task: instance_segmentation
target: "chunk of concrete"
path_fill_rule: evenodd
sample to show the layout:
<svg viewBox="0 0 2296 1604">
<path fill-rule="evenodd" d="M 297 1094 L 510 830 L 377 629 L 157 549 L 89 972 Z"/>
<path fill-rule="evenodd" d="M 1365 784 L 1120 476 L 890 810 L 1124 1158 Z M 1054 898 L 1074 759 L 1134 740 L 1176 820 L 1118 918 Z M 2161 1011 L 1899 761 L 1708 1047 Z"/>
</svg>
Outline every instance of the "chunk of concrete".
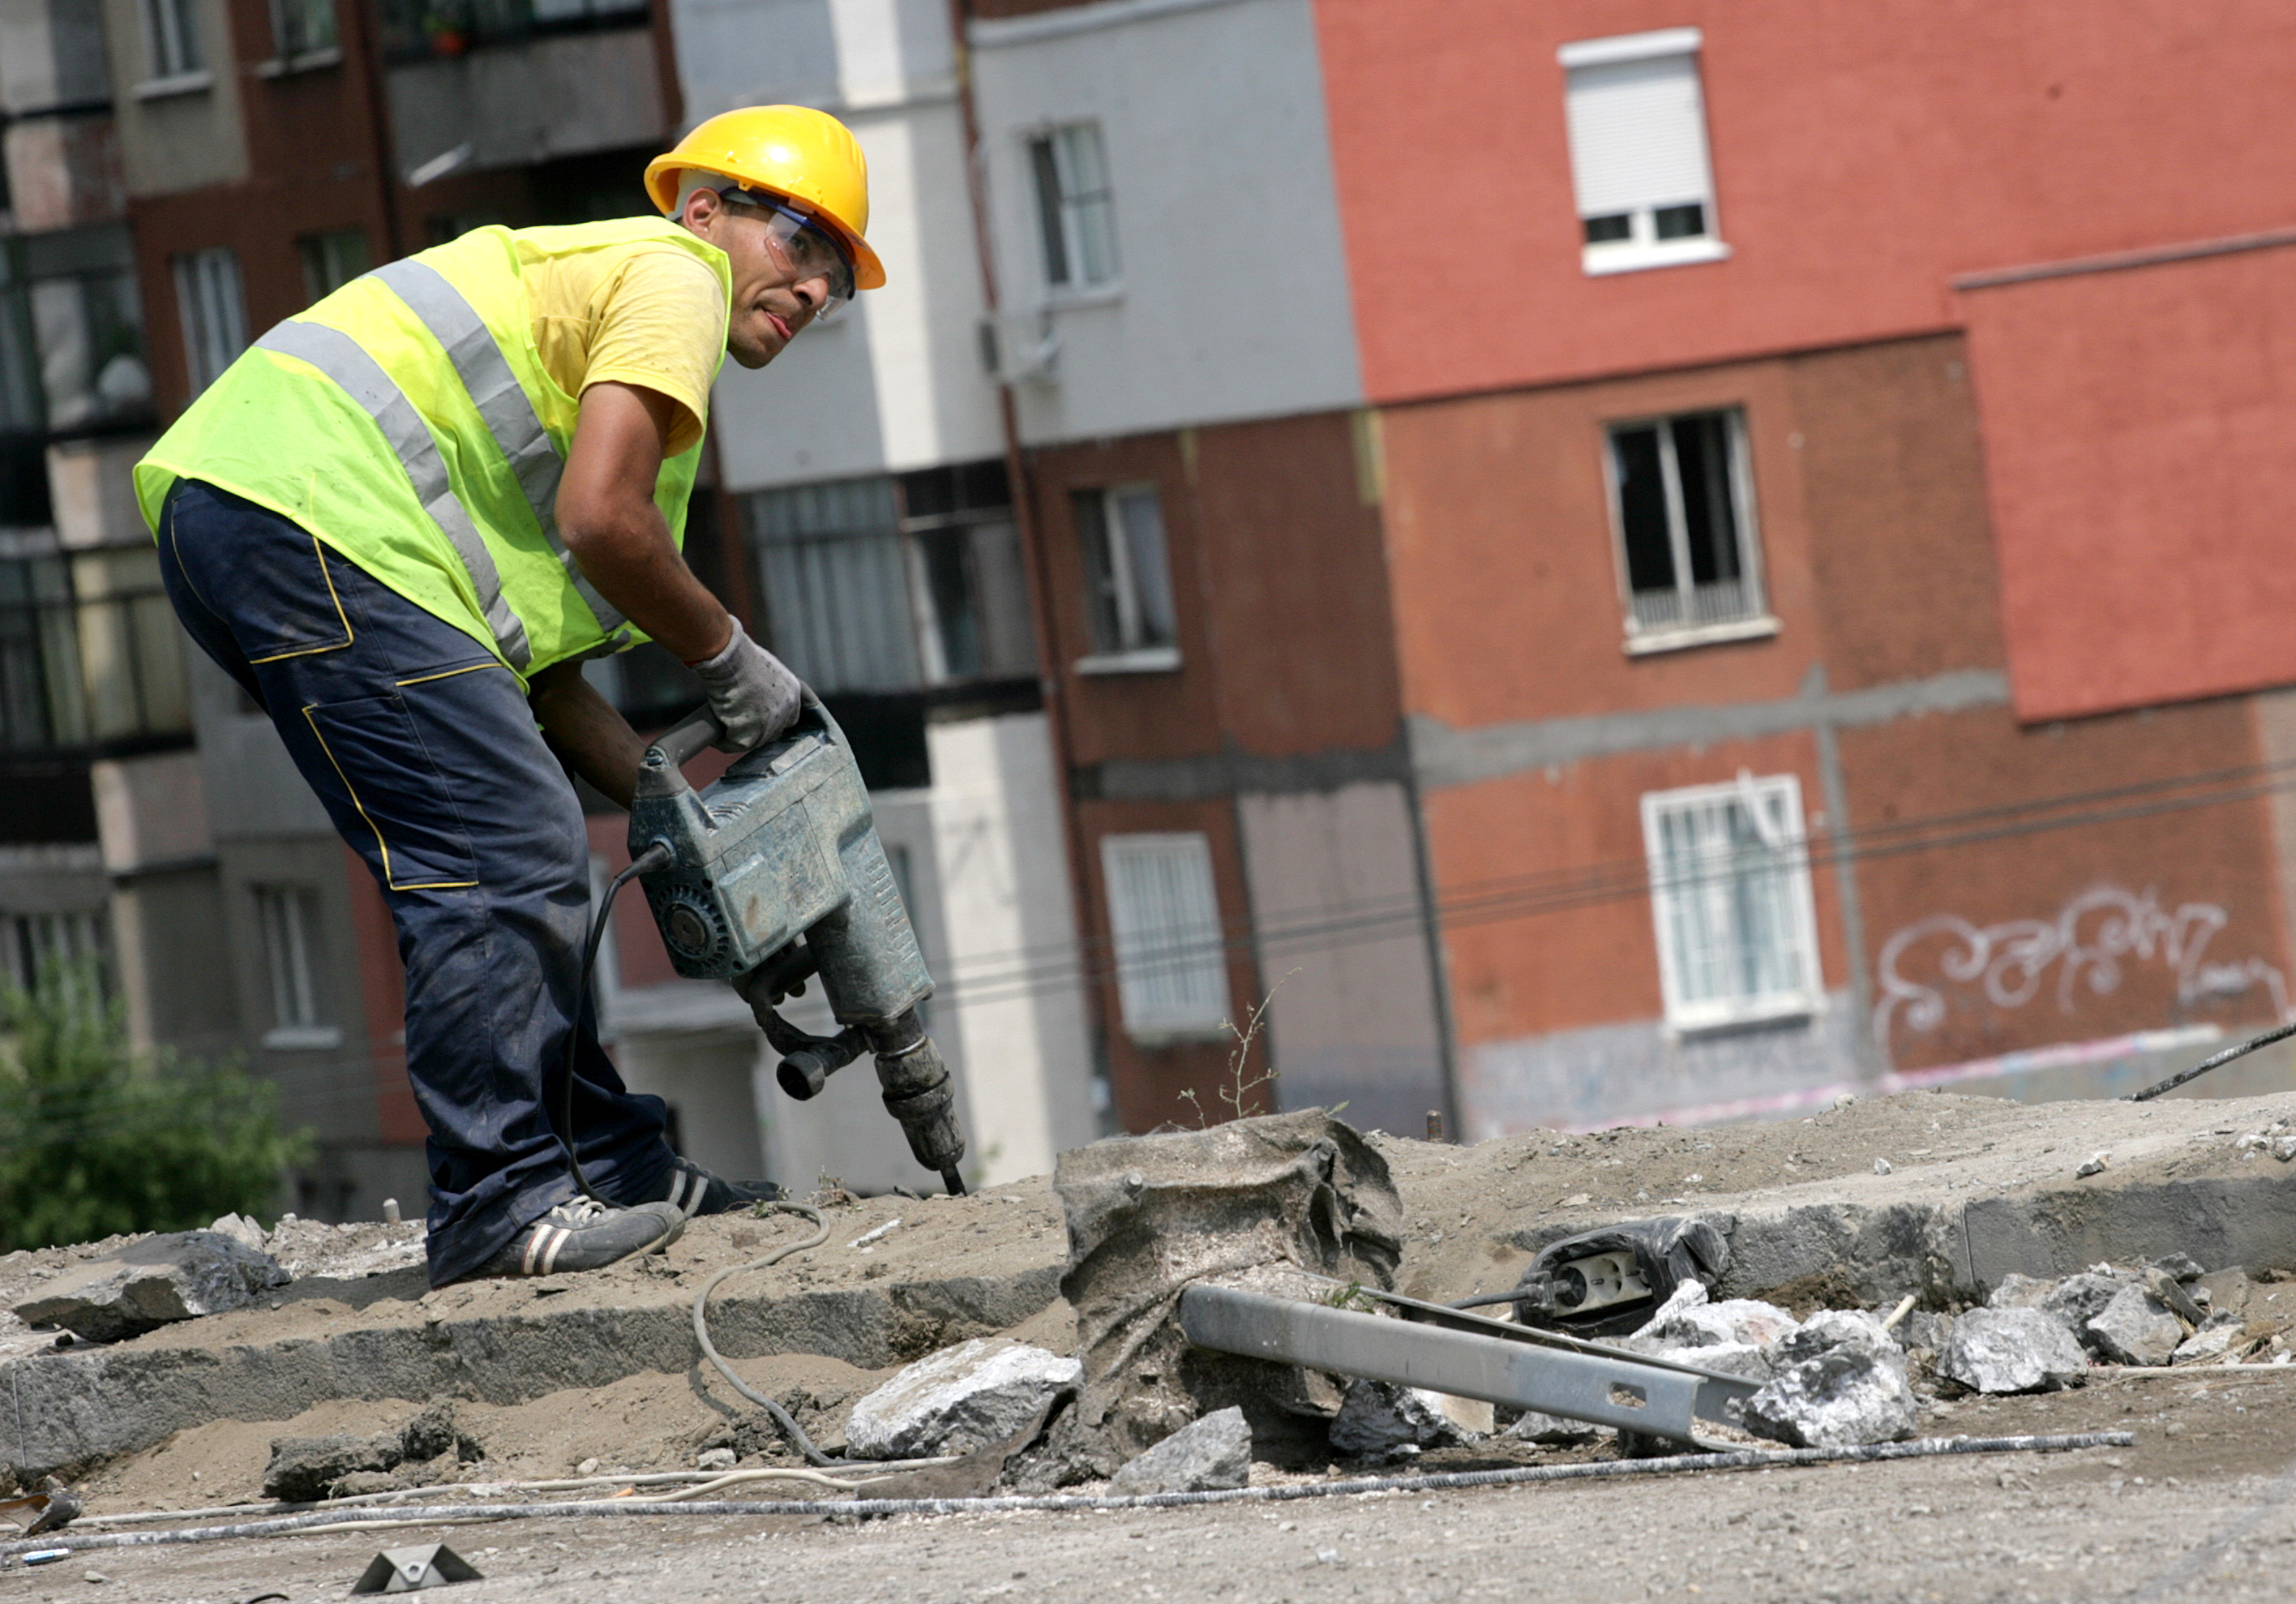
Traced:
<svg viewBox="0 0 2296 1604">
<path fill-rule="evenodd" d="M 358 1473 L 381 1473 L 394 1470 L 403 1459 L 395 1438 L 387 1435 L 369 1438 L 336 1435 L 316 1438 L 281 1438 L 273 1441 L 271 1458 L 264 1473 L 263 1490 L 267 1497 L 298 1503 L 328 1499 L 346 1479 Z"/>
<path fill-rule="evenodd" d="M 2042 1306 L 2057 1285 L 2056 1281 L 2011 1272 L 2004 1276 L 1988 1298 L 1987 1306 L 1993 1308 L 2038 1308 Z"/>
<path fill-rule="evenodd" d="M 2101 1266 L 2061 1279 L 2040 1305 L 2043 1312 L 2062 1324 L 2087 1349 L 2097 1353 L 2096 1339 L 2088 1333 L 2088 1322 L 2133 1282 Z"/>
<path fill-rule="evenodd" d="M 1984 1394 L 2010 1394 L 2055 1390 L 2086 1382 L 2088 1358 L 2063 1324 L 2040 1310 L 2029 1308 L 1988 1309 L 1972 1310 L 1956 1318 L 1938 1355 L 1939 1373 L 1969 1389 Z"/>
<path fill-rule="evenodd" d="M 1911 1435 L 1916 1421 L 1916 1401 L 1907 1382 L 1905 1353 L 1874 1318 L 1861 1312 L 1824 1311 L 1774 1344 L 1769 1356 L 1778 1373 L 1746 1402 L 1742 1420 L 1751 1432 L 1799 1447 L 1841 1447 L 1895 1440 Z"/>
<path fill-rule="evenodd" d="M 12 1312 L 34 1327 L 61 1327 L 88 1341 L 107 1342 L 132 1337 L 172 1322 L 246 1307 L 267 1290 L 285 1284 L 290 1278 L 274 1259 L 230 1236 L 206 1230 L 151 1236 L 78 1266 L 42 1285 Z"/>
<path fill-rule="evenodd" d="M 455 1466 L 484 1458 L 483 1445 L 457 1427 L 452 1404 L 441 1403 L 422 1411 L 397 1431 L 363 1438 L 340 1434 L 318 1438 L 275 1438 L 263 1483 L 266 1496 L 291 1501 L 313 1501 L 333 1497 L 422 1485 L 450 1478 Z"/>
<path fill-rule="evenodd" d="M 2132 1286 L 2122 1288 L 2085 1327 L 2095 1351 L 2115 1363 L 2141 1366 L 2167 1365 L 2187 1335 L 2184 1323 L 2145 1288 Z"/>
<path fill-rule="evenodd" d="M 2214 1321 L 2196 1331 L 2179 1345 L 2172 1353 L 2170 1362 L 2176 1364 L 2219 1362 L 2243 1337 L 2243 1322 L 2235 1319 L 2222 1319 Z"/>
<path fill-rule="evenodd" d="M 857 1402 L 847 1422 L 848 1452 L 854 1458 L 889 1459 L 971 1452 L 1012 1437 L 1059 1394 L 1075 1390 L 1083 1375 L 1080 1361 L 1004 1337 L 980 1337 L 921 1359 Z"/>
<path fill-rule="evenodd" d="M 1756 1299 L 1732 1299 L 1720 1302 L 1704 1302 L 1682 1310 L 1665 1320 L 1655 1320 L 1635 1333 L 1633 1340 L 1677 1348 L 1738 1345 L 1764 1348 L 1791 1335 L 1799 1328 L 1799 1323 L 1785 1310 Z"/>
<path fill-rule="evenodd" d="M 1461 1432 L 1443 1411 L 1440 1396 L 1435 1393 L 1361 1378 L 1349 1385 L 1343 1402 L 1328 1431 L 1332 1449 L 1349 1457 L 1370 1459 L 1451 1444 L 1461 1440 Z"/>
<path fill-rule="evenodd" d="M 1240 1407 L 1230 1406 L 1191 1423 L 1123 1466 L 1108 1485 L 1109 1494 L 1119 1496 L 1226 1490 L 1247 1485 L 1251 1461 L 1251 1433 Z"/>
<path fill-rule="evenodd" d="M 1590 1423 L 1528 1410 L 1506 1428 L 1504 1435 L 1513 1439 L 1543 1446 L 1561 1447 L 1583 1444 L 1594 1441 L 1604 1429 Z"/>
</svg>

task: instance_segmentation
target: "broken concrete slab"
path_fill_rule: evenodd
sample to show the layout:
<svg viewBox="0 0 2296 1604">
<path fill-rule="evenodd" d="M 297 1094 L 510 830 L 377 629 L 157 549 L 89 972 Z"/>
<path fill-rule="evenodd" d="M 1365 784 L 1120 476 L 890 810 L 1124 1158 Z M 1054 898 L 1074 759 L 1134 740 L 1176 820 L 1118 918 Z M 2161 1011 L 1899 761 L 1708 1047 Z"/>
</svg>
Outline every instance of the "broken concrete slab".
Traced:
<svg viewBox="0 0 2296 1604">
<path fill-rule="evenodd" d="M 1800 1448 L 1843 1447 L 1897 1440 L 1914 1435 L 1918 1405 L 1907 1380 L 1906 1354 L 1872 1316 L 1857 1312 L 1823 1311 L 1773 1346 L 1769 1359 L 1778 1373 L 1744 1405 L 1743 1424 L 1754 1434 Z"/>
<path fill-rule="evenodd" d="M 1881 1307 L 1912 1291 L 1948 1303 L 1981 1300 L 2011 1272 L 2052 1281 L 2103 1259 L 2137 1264 L 2184 1251 L 2209 1270 L 2232 1264 L 2296 1268 L 2296 1171 L 2241 1156 L 2232 1140 L 2240 1129 L 2296 1111 L 2296 1094 L 2240 1100 L 2018 1104 L 1939 1093 L 1862 1099 L 1851 1107 L 1777 1125 L 1524 1134 L 1461 1152 L 1382 1139 L 1413 1218 L 1439 1218 L 1449 1198 L 1479 1185 L 1506 1205 L 1484 1211 L 1488 1234 L 1465 1230 L 1413 1242 L 1401 1289 L 1439 1299 L 1504 1289 L 1509 1260 L 1493 1271 L 1492 1246 L 1529 1254 L 1607 1220 L 1688 1210 L 1723 1230 L 1732 1262 L 1712 1289 L 1718 1299 L 1840 1277 L 1840 1300 Z M 2063 1155 L 2110 1143 L 2118 1156 L 2108 1174 L 2075 1181 Z M 1875 1147 L 1887 1147 L 1893 1172 L 1871 1172 Z M 1659 1197 L 1638 1205 L 1623 1175 Z"/>
<path fill-rule="evenodd" d="M 0 1471 L 66 1472 L 152 1446 L 175 1433 L 217 1419 L 283 1420 L 331 1399 L 523 1402 L 568 1387 L 596 1388 L 643 1373 L 682 1374 L 696 1362 L 690 1304 L 699 1279 L 718 1268 L 756 1257 L 759 1244 L 802 1225 L 720 1215 L 693 1222 L 669 1251 L 590 1273 L 425 1289 L 419 1269 L 331 1285 L 351 1296 L 382 1286 L 397 1290 L 355 1307 L 349 1298 L 280 1287 L 261 1305 L 168 1326 L 110 1347 L 36 1352 L 0 1364 L 0 1384 L 11 1395 L 6 1430 L 0 1430 Z M 1065 1246 L 1059 1209 L 1042 1180 L 958 1199 L 885 1199 L 832 1211 L 848 1237 L 900 1213 L 908 1222 L 867 1257 L 825 1249 L 728 1282 L 709 1302 L 712 1340 L 732 1360 L 778 1353 L 816 1354 L 880 1372 L 950 1344 L 1012 1328 L 1057 1301 Z"/>
<path fill-rule="evenodd" d="M 2166 1365 L 2188 1334 L 2183 1321 L 2143 1287 L 2123 1287 L 2105 1306 L 2087 1320 L 2085 1329 L 2097 1353 L 2115 1363 L 2145 1366 Z"/>
<path fill-rule="evenodd" d="M 1227 1490 L 1247 1485 L 1251 1464 L 1252 1435 L 1241 1408 L 1231 1406 L 1206 1416 L 1185 1427 L 1123 1466 L 1109 1482 L 1108 1493 L 1119 1496 Z"/>
<path fill-rule="evenodd" d="M 30 1327 L 58 1327 L 90 1342 L 113 1342 L 175 1322 L 243 1308 L 290 1278 L 271 1255 L 250 1248 L 236 1238 L 212 1231 L 200 1230 L 150 1236 L 133 1242 L 108 1256 L 77 1267 L 40 1286 L 12 1312 Z"/>
<path fill-rule="evenodd" d="M 1969 1389 L 1984 1394 L 2010 1394 L 2055 1390 L 2087 1380 L 2088 1356 L 2062 1322 L 2035 1307 L 1972 1310 L 1956 1318 L 1938 1354 L 1938 1373 Z"/>
<path fill-rule="evenodd" d="M 888 1460 L 969 1453 L 1009 1438 L 1043 1413 L 1056 1396 L 1075 1391 L 1083 1374 L 1080 1361 L 1003 1337 L 981 1337 L 920 1359 L 856 1403 L 845 1427 L 849 1454 L 858 1458 Z"/>
</svg>

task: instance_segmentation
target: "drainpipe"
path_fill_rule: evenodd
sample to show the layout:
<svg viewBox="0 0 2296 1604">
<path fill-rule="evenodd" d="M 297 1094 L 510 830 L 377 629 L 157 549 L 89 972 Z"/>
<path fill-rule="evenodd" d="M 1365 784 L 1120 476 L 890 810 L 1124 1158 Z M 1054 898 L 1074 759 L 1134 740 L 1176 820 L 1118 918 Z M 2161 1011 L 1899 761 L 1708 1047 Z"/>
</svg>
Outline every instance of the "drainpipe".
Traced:
<svg viewBox="0 0 2296 1604">
<path fill-rule="evenodd" d="M 1017 412 L 1009 383 L 997 380 L 1000 424 L 1016 531 L 1025 555 L 1032 617 L 1040 654 L 1040 681 L 1053 745 L 1056 784 L 1069 854 L 1080 969 L 1088 1021 L 1102 1044 L 1109 1041 L 1113 1026 L 1106 1016 L 1104 988 L 1088 960 L 1095 919 L 1087 888 L 1086 843 L 1078 817 L 1073 785 L 1073 744 L 1067 687 L 1056 657 L 1051 580 L 1039 530 L 1035 486 L 1018 430 Z M 972 0 L 948 0 L 956 95 L 964 145 L 968 193 L 986 311 L 993 318 L 1001 302 L 971 62 L 969 35 Z"/>
<path fill-rule="evenodd" d="M 398 208 L 398 180 L 387 94 L 387 79 L 380 24 L 373 0 L 347 0 L 345 7 L 356 42 L 360 80 L 368 103 L 367 129 L 381 211 L 385 260 L 395 260 L 406 252 L 406 239 Z"/>
</svg>

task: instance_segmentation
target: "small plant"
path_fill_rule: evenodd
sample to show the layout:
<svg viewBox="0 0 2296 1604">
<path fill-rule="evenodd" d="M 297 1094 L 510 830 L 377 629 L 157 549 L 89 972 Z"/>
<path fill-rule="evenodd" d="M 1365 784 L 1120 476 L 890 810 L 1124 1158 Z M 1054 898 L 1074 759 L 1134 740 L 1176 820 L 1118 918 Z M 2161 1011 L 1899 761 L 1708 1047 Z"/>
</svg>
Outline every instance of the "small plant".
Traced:
<svg viewBox="0 0 2296 1604">
<path fill-rule="evenodd" d="M 1228 1058 L 1228 1083 L 1218 1090 L 1218 1098 L 1230 1108 L 1223 1121 L 1246 1117 L 1245 1100 L 1260 1087 L 1275 1083 L 1281 1073 L 1271 1060 L 1263 1073 L 1248 1077 L 1250 1049 L 1262 1030 L 1275 995 L 1287 981 L 1300 971 L 1295 968 L 1280 978 L 1248 1015 L 1246 1026 L 1240 1030 L 1232 1020 L 1223 1020 L 1222 1026 L 1235 1041 Z M 1209 1128 L 1210 1117 L 1192 1087 L 1177 1094 L 1196 1112 L 1200 1129 Z"/>
<path fill-rule="evenodd" d="M 1350 1280 L 1342 1287 L 1335 1287 L 1324 1300 L 1328 1306 L 1337 1309 L 1351 1309 L 1365 1312 L 1374 1312 L 1373 1303 L 1364 1296 L 1362 1283 L 1358 1280 Z"/>
<path fill-rule="evenodd" d="M 840 1177 L 833 1176 L 823 1170 L 818 1172 L 816 1189 L 808 1201 L 814 1206 L 821 1208 L 859 1206 L 860 1198 L 846 1188 Z"/>
<path fill-rule="evenodd" d="M 284 1172 L 308 1154 L 308 1139 L 279 1131 L 275 1089 L 229 1065 L 215 1069 L 159 1054 L 139 1058 L 129 1047 L 121 1007 L 105 1001 L 92 966 L 49 966 L 28 990 L 0 988 L 0 1252 L 93 1240 L 111 1234 L 199 1228 L 225 1213 L 274 1215 Z"/>
</svg>

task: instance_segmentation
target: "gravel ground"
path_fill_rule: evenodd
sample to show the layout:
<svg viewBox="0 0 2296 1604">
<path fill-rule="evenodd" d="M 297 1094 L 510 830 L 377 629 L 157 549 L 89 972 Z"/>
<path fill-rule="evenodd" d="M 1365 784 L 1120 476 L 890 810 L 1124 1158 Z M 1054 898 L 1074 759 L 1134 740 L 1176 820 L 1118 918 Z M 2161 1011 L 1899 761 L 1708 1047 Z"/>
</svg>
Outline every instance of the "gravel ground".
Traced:
<svg viewBox="0 0 2296 1604">
<path fill-rule="evenodd" d="M 1934 1429 L 1974 1435 L 2127 1428 L 2138 1435 L 2135 1449 L 1924 1460 L 1159 1511 L 903 1518 L 859 1523 L 798 1518 L 534 1522 L 312 1536 L 77 1555 L 50 1567 L 0 1573 L 0 1594 L 22 1599 L 240 1604 L 273 1591 L 291 1600 L 340 1596 L 376 1548 L 447 1540 L 487 1575 L 451 1595 L 461 1600 L 632 1600 L 634 1604 L 721 1604 L 762 1599 L 929 1604 L 999 1599 L 1448 1600 L 1485 1597 L 1531 1600 L 1716 1597 L 1735 1600 L 1933 1600 L 2167 1599 L 2204 1591 L 2212 1602 L 2286 1598 L 2296 1550 L 2296 1367 L 2110 1373 L 2066 1394 L 1958 1404 Z"/>
</svg>

